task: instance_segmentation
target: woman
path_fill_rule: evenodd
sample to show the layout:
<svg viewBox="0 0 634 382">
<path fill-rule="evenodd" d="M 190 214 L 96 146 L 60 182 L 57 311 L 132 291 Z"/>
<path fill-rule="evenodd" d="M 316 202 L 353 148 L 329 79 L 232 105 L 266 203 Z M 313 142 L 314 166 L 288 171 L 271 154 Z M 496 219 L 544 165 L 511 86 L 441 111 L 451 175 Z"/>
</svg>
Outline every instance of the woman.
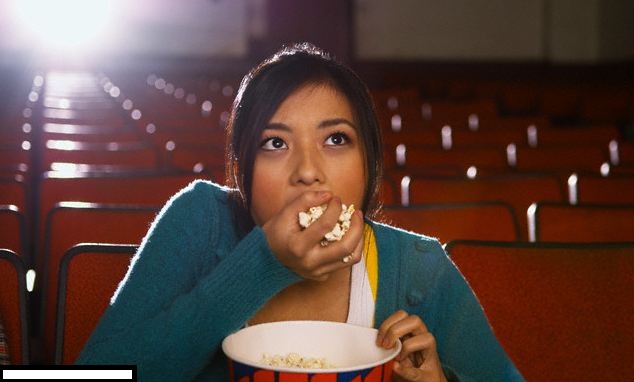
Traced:
<svg viewBox="0 0 634 382">
<path fill-rule="evenodd" d="M 494 381 L 522 379 L 497 342 L 475 297 L 436 240 L 373 222 L 381 170 L 381 138 L 367 89 L 355 74 L 308 43 L 281 50 L 245 76 L 235 100 L 228 129 L 227 152 L 227 189 L 203 180 L 189 185 L 167 203 L 150 229 L 103 318 L 79 357 L 79 363 L 137 364 L 139 379 L 157 381 L 226 380 L 225 360 L 219 346 L 224 337 L 246 325 L 293 319 L 329 320 L 379 327 L 378 344 L 389 349 L 400 337 L 404 346 L 394 370 L 398 379 L 412 381 L 477 380 Z M 336 225 L 343 204 L 353 204 L 359 211 L 352 215 L 349 231 L 339 240 L 324 246 L 321 239 Z M 322 217 L 304 230 L 298 223 L 298 213 L 318 205 L 328 205 Z"/>
</svg>

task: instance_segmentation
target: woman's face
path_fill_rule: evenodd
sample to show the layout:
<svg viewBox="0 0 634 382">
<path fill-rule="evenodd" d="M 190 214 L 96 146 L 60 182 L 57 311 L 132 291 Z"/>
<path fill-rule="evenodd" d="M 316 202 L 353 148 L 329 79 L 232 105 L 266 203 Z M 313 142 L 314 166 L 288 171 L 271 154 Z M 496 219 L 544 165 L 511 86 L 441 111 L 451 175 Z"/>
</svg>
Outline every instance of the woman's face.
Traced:
<svg viewBox="0 0 634 382">
<path fill-rule="evenodd" d="M 364 152 L 352 108 L 346 97 L 330 85 L 308 84 L 299 88 L 281 103 L 262 133 L 254 164 L 251 201 L 251 214 L 256 224 L 262 225 L 279 212 L 283 207 L 306 191 L 329 191 L 346 204 L 354 204 L 357 209 L 361 208 L 366 184 L 366 177 Z"/>
</svg>

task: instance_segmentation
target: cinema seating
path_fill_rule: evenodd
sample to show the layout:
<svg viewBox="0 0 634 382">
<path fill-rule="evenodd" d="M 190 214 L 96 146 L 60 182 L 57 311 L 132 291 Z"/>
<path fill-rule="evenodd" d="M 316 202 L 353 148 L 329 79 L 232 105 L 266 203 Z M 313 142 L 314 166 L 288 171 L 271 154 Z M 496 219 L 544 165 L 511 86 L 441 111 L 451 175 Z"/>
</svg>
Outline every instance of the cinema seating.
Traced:
<svg viewBox="0 0 634 382">
<path fill-rule="evenodd" d="M 66 253 L 61 263 L 56 324 L 55 357 L 55 364 L 72 364 L 78 355 L 106 309 L 116 289 L 129 267 L 131 258 L 137 247 L 133 245 L 87 244 L 74 247 Z"/>
<path fill-rule="evenodd" d="M 634 316 L 630 313 L 632 306 L 631 290 L 634 283 L 634 243 L 611 244 L 521 243 L 477 241 L 456 241 L 448 244 L 446 248 L 450 257 L 465 277 L 480 301 L 498 339 L 527 381 L 600 380 L 629 380 L 634 378 L 634 367 L 630 360 L 630 350 L 634 345 Z M 588 356 L 588 351 L 592 351 L 591 361 L 579 362 Z"/>
<path fill-rule="evenodd" d="M 28 333 L 29 321 L 27 307 L 27 293 L 26 286 L 25 267 L 21 258 L 12 251 L 0 248 L 0 314 L 2 317 L 10 358 L 11 364 L 29 364 L 29 337 Z"/>
<path fill-rule="evenodd" d="M 634 204 L 587 204 L 571 205 L 567 203 L 555 203 L 539 202 L 529 209 L 529 236 L 533 241 L 558 242 L 627 242 L 634 241 Z"/>
<path fill-rule="evenodd" d="M 443 243 L 459 239 L 472 239 L 514 241 L 520 239 L 519 227 L 513 210 L 510 205 L 500 202 L 472 202 L 468 203 L 447 203 L 385 207 L 383 211 L 384 221 L 405 229 L 437 238 Z"/>
</svg>

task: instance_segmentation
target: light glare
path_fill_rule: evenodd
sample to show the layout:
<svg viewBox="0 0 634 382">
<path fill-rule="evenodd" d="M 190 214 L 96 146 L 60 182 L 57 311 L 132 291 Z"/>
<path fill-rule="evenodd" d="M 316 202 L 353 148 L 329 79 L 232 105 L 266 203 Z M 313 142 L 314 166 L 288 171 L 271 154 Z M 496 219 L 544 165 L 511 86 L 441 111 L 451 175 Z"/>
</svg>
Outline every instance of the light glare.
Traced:
<svg viewBox="0 0 634 382">
<path fill-rule="evenodd" d="M 81 48 L 85 48 L 96 43 L 111 22 L 113 0 L 93 0 L 89 1 L 81 0 L 20 0 L 14 2 L 15 12 L 24 29 L 32 35 L 40 44 L 42 48 L 53 50 L 59 49 L 72 51 Z"/>
</svg>

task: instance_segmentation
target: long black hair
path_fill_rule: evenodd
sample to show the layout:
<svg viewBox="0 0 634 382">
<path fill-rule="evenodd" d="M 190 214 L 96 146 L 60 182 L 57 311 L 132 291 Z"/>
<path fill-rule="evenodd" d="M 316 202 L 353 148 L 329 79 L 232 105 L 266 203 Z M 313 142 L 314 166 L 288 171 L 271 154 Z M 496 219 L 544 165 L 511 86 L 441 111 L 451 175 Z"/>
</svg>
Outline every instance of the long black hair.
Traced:
<svg viewBox="0 0 634 382">
<path fill-rule="evenodd" d="M 234 102 L 227 128 L 226 155 L 226 186 L 233 188 L 230 199 L 240 234 L 246 234 L 254 225 L 250 212 L 254 163 L 262 132 L 281 103 L 296 90 L 306 84 L 325 84 L 333 87 L 346 96 L 352 107 L 363 145 L 367 175 L 362 209 L 368 218 L 372 218 L 379 211 L 378 196 L 382 174 L 382 145 L 380 131 L 371 96 L 365 84 L 351 69 L 338 62 L 325 52 L 310 43 L 300 43 L 282 49 L 251 70 L 243 79 Z"/>
</svg>

